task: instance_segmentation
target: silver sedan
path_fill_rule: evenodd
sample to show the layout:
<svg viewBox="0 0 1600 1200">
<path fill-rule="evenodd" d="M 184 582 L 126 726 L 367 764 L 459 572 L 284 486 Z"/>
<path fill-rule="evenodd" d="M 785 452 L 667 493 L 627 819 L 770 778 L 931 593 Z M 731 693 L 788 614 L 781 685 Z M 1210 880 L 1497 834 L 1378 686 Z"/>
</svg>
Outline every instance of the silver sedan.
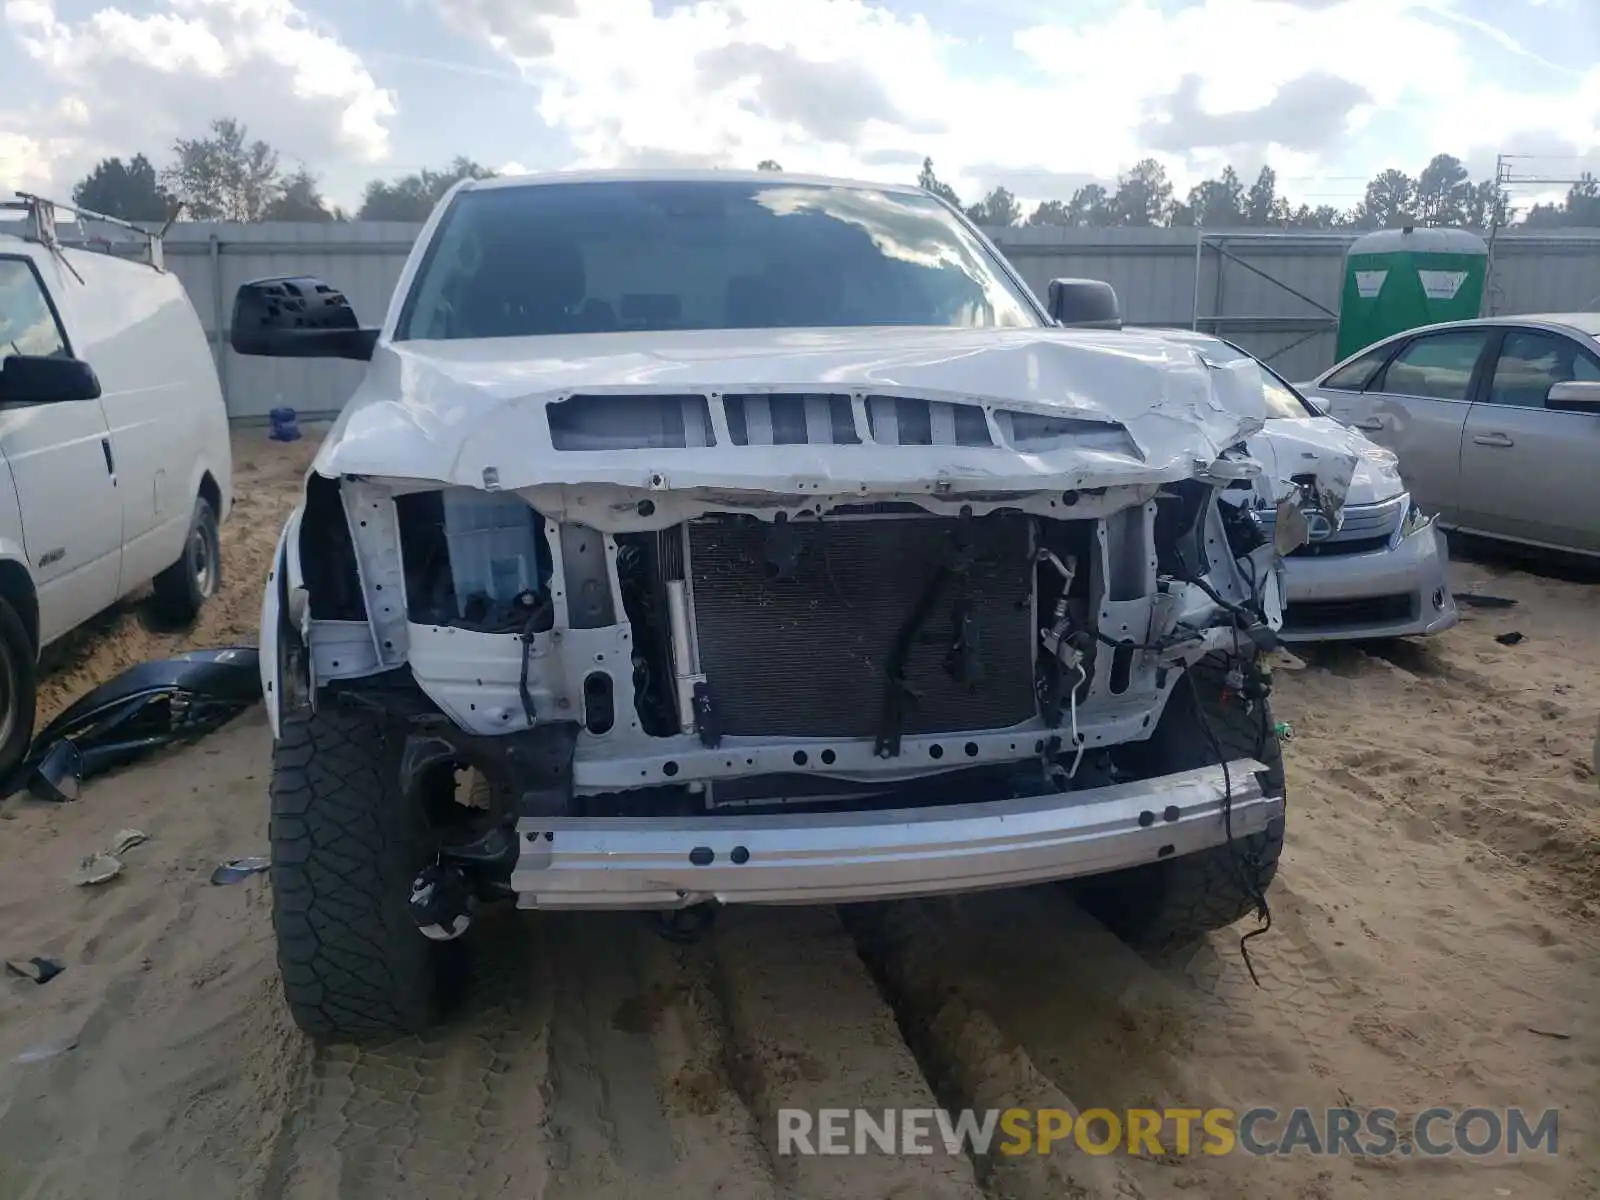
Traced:
<svg viewBox="0 0 1600 1200">
<path fill-rule="evenodd" d="M 1437 513 L 1444 528 L 1530 546 L 1600 557 L 1600 313 L 1491 318 L 1434 325 L 1390 337 L 1341 362 L 1299 389 L 1328 414 L 1397 454 L 1403 480 L 1418 504 Z"/>
</svg>

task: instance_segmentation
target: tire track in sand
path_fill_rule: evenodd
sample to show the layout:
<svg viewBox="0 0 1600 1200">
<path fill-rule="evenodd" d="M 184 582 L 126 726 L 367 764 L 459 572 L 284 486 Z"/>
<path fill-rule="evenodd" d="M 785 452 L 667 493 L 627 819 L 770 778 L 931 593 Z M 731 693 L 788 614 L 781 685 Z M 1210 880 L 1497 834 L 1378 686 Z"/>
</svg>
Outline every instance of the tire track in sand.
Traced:
<svg viewBox="0 0 1600 1200">
<path fill-rule="evenodd" d="M 522 1200 L 694 1200 L 713 1195 L 741 1200 L 775 1200 L 782 1195 L 763 1141 L 727 1070 L 734 1060 L 708 954 L 667 944 L 636 914 L 530 914 L 497 911 L 482 918 L 470 937 L 473 967 L 465 1006 L 426 1036 L 318 1047 L 261 1195 L 327 1200 L 386 1200 L 512 1197 Z"/>
<path fill-rule="evenodd" d="M 544 1200 L 671 1200 L 716 1196 L 736 1200 L 775 1200 L 780 1194 L 752 1115 L 743 1107 L 725 1069 L 728 1056 L 726 1031 L 704 958 L 662 941 L 638 914 L 565 914 L 548 917 L 555 1001 L 552 1019 L 549 1132 L 551 1139 L 550 1185 Z"/>
<path fill-rule="evenodd" d="M 493 914 L 474 931 L 475 951 L 467 1004 L 439 1029 L 422 1036 L 317 1047 L 301 1099 L 285 1129 L 264 1194 L 318 1200 L 445 1200 L 456 1197 L 513 1197 L 537 1200 L 545 1194 L 548 1171 L 542 1131 L 549 1066 L 550 991 L 544 983 L 547 952 L 540 928 L 510 912 Z"/>
<path fill-rule="evenodd" d="M 981 1194 L 968 1161 L 936 1144 L 932 1155 L 889 1156 L 868 1146 L 868 1154 L 837 1156 L 779 1154 L 779 1109 L 862 1108 L 880 1113 L 885 1108 L 933 1108 L 935 1096 L 834 909 L 725 910 L 712 938 L 701 949 L 715 962 L 715 983 L 733 1037 L 730 1072 L 747 1106 L 756 1115 L 768 1152 L 789 1195 L 809 1200 L 976 1200 Z"/>
<path fill-rule="evenodd" d="M 1351 1034 L 1349 1018 L 1362 1016 L 1358 995 L 1338 979 L 1294 909 L 1293 892 L 1282 894 L 1275 937 L 1256 942 L 1257 988 L 1238 961 L 1233 934 L 1219 934 L 1182 955 L 1146 960 L 1075 907 L 1059 889 L 1045 887 L 867 908 L 850 916 L 852 931 L 947 1107 L 1001 1107 L 1094 1107 L 1122 1115 L 1129 1109 L 1290 1107 L 1394 1105 L 1407 1114 L 1407 1070 Z M 1197 1128 L 1188 1154 L 1180 1154 L 1169 1122 L 1158 1137 L 1158 1151 L 1128 1155 L 1126 1142 L 1110 1157 L 1096 1159 L 1065 1143 L 1049 1158 L 996 1156 L 975 1164 L 987 1192 L 1032 1200 L 1063 1195 L 1085 1197 L 1291 1196 L 1321 1200 L 1386 1179 L 1418 1196 L 1464 1196 L 1475 1162 L 1206 1154 Z M 1549 1164 L 1534 1162 L 1520 1169 L 1529 1183 L 1543 1184 Z"/>
<path fill-rule="evenodd" d="M 906 1041 L 946 1109 L 1062 1109 L 1076 1116 L 1081 1111 L 1068 1096 L 1081 1079 L 1049 1075 L 1036 1064 L 1015 1030 L 1003 1028 L 1000 1021 L 1008 1015 L 983 986 L 982 950 L 961 918 L 959 902 L 931 899 L 849 907 L 844 914 L 861 956 L 893 1008 Z M 1138 1164 L 1084 1155 L 1067 1146 L 1050 1155 L 989 1153 L 972 1157 L 976 1176 L 988 1195 L 1025 1200 L 1106 1200 L 1169 1195 L 1163 1180 L 1149 1180 Z M 1034 996 L 1070 1020 L 1072 983 L 1043 971 L 1035 977 Z M 1033 960 L 1031 954 L 1012 961 L 1012 969 L 1027 973 Z M 1092 1106 L 1106 1102 L 1099 1094 L 1089 1094 Z"/>
<path fill-rule="evenodd" d="M 855 1199 L 1169 1197 L 1247 1185 L 1243 1163 L 1174 1156 L 1090 1157 L 1068 1146 L 1051 1155 L 963 1157 L 938 1146 L 932 1155 L 793 1155 L 780 1152 L 779 1110 L 995 1108 L 1168 1107 L 1241 1102 L 1262 1068 L 1306 1070 L 1302 1047 L 1252 1028 L 1243 1060 L 1217 1070 L 1240 1015 L 1226 997 L 1197 994 L 1144 962 L 1050 888 L 969 897 L 836 909 L 725 910 L 705 940 L 689 947 L 666 943 L 636 914 L 495 914 L 474 931 L 479 969 L 467 1006 L 438 1033 L 363 1046 L 325 1046 L 316 1052 L 299 1112 L 286 1129 L 269 1195 L 346 1200 L 515 1196 L 527 1200 Z"/>
</svg>

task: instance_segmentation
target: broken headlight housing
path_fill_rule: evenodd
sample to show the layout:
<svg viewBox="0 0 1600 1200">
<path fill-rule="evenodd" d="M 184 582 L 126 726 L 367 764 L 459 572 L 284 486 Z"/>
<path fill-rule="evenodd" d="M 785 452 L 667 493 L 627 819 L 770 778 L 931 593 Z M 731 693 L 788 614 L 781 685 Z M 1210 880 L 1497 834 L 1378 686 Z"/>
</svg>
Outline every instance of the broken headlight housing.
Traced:
<svg viewBox="0 0 1600 1200">
<path fill-rule="evenodd" d="M 1405 512 L 1399 525 L 1395 539 L 1397 543 L 1430 526 L 1434 520 L 1434 515 L 1425 511 L 1408 495 L 1406 499 Z"/>
</svg>

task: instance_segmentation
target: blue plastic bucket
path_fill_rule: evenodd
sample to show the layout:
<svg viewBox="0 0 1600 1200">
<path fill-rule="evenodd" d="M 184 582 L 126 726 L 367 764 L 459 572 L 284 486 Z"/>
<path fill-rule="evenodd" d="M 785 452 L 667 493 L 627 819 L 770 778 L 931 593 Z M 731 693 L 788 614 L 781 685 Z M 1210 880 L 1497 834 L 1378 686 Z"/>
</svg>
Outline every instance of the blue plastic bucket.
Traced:
<svg viewBox="0 0 1600 1200">
<path fill-rule="evenodd" d="M 298 428 L 296 411 L 291 407 L 276 407 L 270 410 L 269 417 L 271 425 L 270 438 L 277 441 L 288 442 L 299 439 L 301 434 Z"/>
</svg>

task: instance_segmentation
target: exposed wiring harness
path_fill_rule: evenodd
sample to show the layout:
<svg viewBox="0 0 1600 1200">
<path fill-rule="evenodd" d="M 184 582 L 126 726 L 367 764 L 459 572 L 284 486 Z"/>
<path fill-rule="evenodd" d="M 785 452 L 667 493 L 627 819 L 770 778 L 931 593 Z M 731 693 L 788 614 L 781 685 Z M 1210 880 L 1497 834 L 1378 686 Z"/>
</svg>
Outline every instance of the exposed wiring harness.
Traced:
<svg viewBox="0 0 1600 1200">
<path fill-rule="evenodd" d="M 1242 893 L 1254 904 L 1259 925 L 1240 938 L 1240 954 L 1253 982 L 1259 987 L 1260 981 L 1251 959 L 1248 941 L 1271 930 L 1272 916 L 1260 879 L 1262 863 L 1255 852 L 1235 839 L 1232 820 L 1233 788 L 1227 755 L 1209 719 L 1192 666 L 1183 672 L 1204 737 L 1224 776 L 1223 817 L 1225 840 L 1231 868 Z M 1239 634 L 1257 627 L 1265 619 L 1261 604 L 1261 582 L 1253 559 L 1247 576 L 1250 590 L 1248 606 L 1225 599 L 1212 584 L 1190 569 L 1180 547 L 1176 548 L 1177 563 L 1182 572 L 1181 581 L 1195 586 L 1233 618 L 1235 660 L 1244 661 Z M 1243 673 L 1235 669 L 1228 672 L 1225 693 L 1254 706 L 1259 718 L 1254 757 L 1263 764 L 1271 731 L 1265 698 L 1269 688 L 1249 689 Z M 1247 690 L 1259 691 L 1259 695 L 1246 695 Z M 1118 646 L 1111 638 L 1100 638 Z"/>
<path fill-rule="evenodd" d="M 1256 907 L 1257 927 L 1241 936 L 1239 945 L 1241 956 L 1253 982 L 1259 987 L 1260 981 L 1251 959 L 1248 941 L 1268 932 L 1272 924 L 1272 915 L 1260 879 L 1261 862 L 1252 850 L 1244 849 L 1234 835 L 1231 817 L 1233 795 L 1231 774 L 1223 747 L 1206 714 L 1198 686 L 1191 669 L 1184 672 L 1202 731 L 1222 770 L 1224 783 L 1223 814 L 1225 841 L 1232 867 L 1242 892 Z M 1262 734 L 1257 737 L 1257 760 L 1265 751 L 1266 706 L 1260 704 Z"/>
<path fill-rule="evenodd" d="M 1239 938 L 1240 955 L 1254 985 L 1262 986 L 1247 943 L 1272 929 L 1272 913 L 1260 880 L 1263 864 L 1258 851 L 1235 837 L 1232 818 L 1233 782 L 1227 754 L 1209 719 L 1192 666 L 1183 671 L 1204 739 L 1222 772 L 1224 788 L 1222 810 L 1226 852 L 1238 888 L 1254 906 L 1258 924 Z M 1234 633 L 1234 660 L 1244 662 L 1243 641 L 1255 643 L 1259 649 L 1272 643 L 1258 640 L 1253 632 L 1266 620 L 1261 605 L 1261 582 L 1256 563 L 1250 559 L 1247 577 L 1251 596 L 1245 604 L 1229 601 L 1208 581 L 1191 571 L 1178 549 L 1180 581 L 1194 585 L 1229 616 Z M 1270 688 L 1251 689 L 1241 671 L 1229 670 L 1225 696 L 1235 696 L 1255 709 L 1258 718 L 1254 758 L 1265 765 L 1266 748 L 1272 732 L 1265 697 Z M 1156 642 L 1114 638 L 1092 627 L 1087 630 L 1096 641 L 1111 648 L 1158 651 L 1191 639 L 1196 632 L 1179 623 L 1170 637 Z M 1069 692 L 1069 723 L 1076 753 L 1068 778 L 1076 776 L 1084 754 L 1077 723 L 1077 689 L 1088 676 L 1081 663 L 1077 666 L 1078 681 Z M 1236 674 L 1240 683 L 1233 687 Z"/>
</svg>

